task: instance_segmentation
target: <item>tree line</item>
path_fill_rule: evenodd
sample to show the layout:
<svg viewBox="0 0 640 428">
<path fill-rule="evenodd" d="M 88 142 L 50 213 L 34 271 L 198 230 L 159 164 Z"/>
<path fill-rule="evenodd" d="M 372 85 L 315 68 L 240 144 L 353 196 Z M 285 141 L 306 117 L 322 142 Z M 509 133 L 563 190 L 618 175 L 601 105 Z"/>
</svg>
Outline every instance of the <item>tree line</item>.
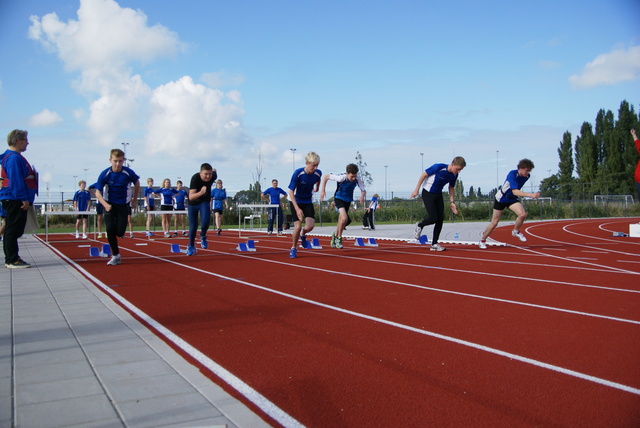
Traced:
<svg viewBox="0 0 640 428">
<path fill-rule="evenodd" d="M 574 143 L 570 131 L 564 133 L 558 149 L 559 160 L 557 173 L 541 181 L 540 190 L 544 196 L 562 199 L 589 199 L 596 195 L 635 195 L 635 187 L 633 175 L 638 159 L 638 154 L 630 130 L 639 126 L 639 115 L 635 113 L 633 106 L 623 99 L 620 106 L 616 120 L 612 111 L 602 109 L 597 113 L 594 124 L 584 121 Z"/>
</svg>

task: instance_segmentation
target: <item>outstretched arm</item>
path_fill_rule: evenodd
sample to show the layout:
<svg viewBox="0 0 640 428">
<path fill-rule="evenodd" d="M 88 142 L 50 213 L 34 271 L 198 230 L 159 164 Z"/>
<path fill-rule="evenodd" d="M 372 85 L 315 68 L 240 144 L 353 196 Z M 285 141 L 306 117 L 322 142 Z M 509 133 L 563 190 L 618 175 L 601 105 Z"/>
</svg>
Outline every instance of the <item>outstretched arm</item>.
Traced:
<svg viewBox="0 0 640 428">
<path fill-rule="evenodd" d="M 413 192 L 411 193 L 410 198 L 413 198 L 418 196 L 419 192 L 419 190 L 422 184 L 426 179 L 429 175 L 424 171 L 423 171 L 419 178 L 416 186 Z"/>
</svg>

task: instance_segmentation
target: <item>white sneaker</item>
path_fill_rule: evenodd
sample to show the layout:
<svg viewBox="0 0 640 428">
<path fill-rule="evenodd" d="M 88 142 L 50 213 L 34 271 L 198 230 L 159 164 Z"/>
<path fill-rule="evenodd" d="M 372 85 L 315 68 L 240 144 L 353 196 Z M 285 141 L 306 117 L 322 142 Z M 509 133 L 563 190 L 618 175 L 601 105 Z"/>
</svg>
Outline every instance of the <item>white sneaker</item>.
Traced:
<svg viewBox="0 0 640 428">
<path fill-rule="evenodd" d="M 110 261 L 106 264 L 108 265 L 117 265 L 121 264 L 121 258 L 119 254 L 111 257 Z"/>
<path fill-rule="evenodd" d="M 75 238 L 78 239 L 79 239 L 79 234 L 77 231 L 75 234 Z"/>
<path fill-rule="evenodd" d="M 82 235 L 82 239 L 88 239 L 87 235 L 83 233 Z"/>
<path fill-rule="evenodd" d="M 97 238 L 100 239 L 102 238 L 102 233 L 98 233 Z"/>
<path fill-rule="evenodd" d="M 527 240 L 527 238 L 521 233 L 514 230 L 512 232 L 512 236 L 516 237 L 517 238 L 522 242 L 526 242 Z"/>
<path fill-rule="evenodd" d="M 436 243 L 437 244 L 432 244 L 430 248 L 431 251 L 437 251 L 439 252 L 447 250 L 445 249 L 447 248 L 443 247 Z"/>
<path fill-rule="evenodd" d="M 130 238 L 134 238 L 134 233 L 132 232 L 130 232 Z"/>
<path fill-rule="evenodd" d="M 487 249 L 487 246 L 485 241 L 479 241 L 479 243 L 478 244 L 480 249 Z"/>
<path fill-rule="evenodd" d="M 414 238 L 417 240 L 419 240 L 422 233 L 422 230 L 423 228 L 419 226 L 419 223 L 416 223 L 414 230 Z"/>
</svg>

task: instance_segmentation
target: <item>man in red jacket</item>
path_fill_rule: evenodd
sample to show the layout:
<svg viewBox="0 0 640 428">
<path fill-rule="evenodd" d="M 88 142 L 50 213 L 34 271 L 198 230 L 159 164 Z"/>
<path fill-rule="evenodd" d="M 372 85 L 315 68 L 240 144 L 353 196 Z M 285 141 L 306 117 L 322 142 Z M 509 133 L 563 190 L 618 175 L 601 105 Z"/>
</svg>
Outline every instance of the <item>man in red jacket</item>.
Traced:
<svg viewBox="0 0 640 428">
<path fill-rule="evenodd" d="M 640 202 L 640 160 L 639 160 L 636 167 L 634 175 L 634 179 L 637 192 L 638 196 L 638 202 Z M 634 140 L 634 143 L 639 155 L 640 155 L 640 141 L 637 136 L 636 131 L 635 129 L 631 129 L 631 134 Z"/>
</svg>

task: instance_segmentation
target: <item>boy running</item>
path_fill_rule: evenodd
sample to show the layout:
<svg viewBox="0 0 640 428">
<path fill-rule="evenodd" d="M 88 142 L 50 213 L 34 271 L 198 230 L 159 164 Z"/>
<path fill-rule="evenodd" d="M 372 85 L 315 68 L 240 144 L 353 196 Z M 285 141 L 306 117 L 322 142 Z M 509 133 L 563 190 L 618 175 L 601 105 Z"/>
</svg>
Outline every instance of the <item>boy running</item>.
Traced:
<svg viewBox="0 0 640 428">
<path fill-rule="evenodd" d="M 104 218 L 108 241 L 111 247 L 112 257 L 106 265 L 119 265 L 121 261 L 118 245 L 118 237 L 122 238 L 125 234 L 130 213 L 130 201 L 135 207 L 140 186 L 139 177 L 134 171 L 124 165 L 125 160 L 123 151 L 119 149 L 112 149 L 110 155 L 111 167 L 104 170 L 99 176 L 97 181 L 93 186 L 98 201 L 104 208 Z M 129 192 L 131 182 L 134 186 L 133 193 Z"/>
<path fill-rule="evenodd" d="M 421 233 L 424 226 L 434 224 L 433 236 L 430 251 L 443 251 L 447 249 L 439 245 L 438 241 L 442 228 L 444 220 L 444 203 L 442 193 L 443 187 L 448 184 L 448 190 L 451 210 L 455 214 L 459 214 L 455 203 L 454 190 L 458 175 L 462 169 L 466 166 L 466 160 L 459 156 L 454 158 L 449 165 L 441 163 L 432 165 L 422 173 L 413 192 L 411 193 L 410 198 L 416 197 L 422 188 L 421 196 L 428 216 L 420 222 L 417 223 L 414 231 L 415 239 L 420 239 Z"/>
<path fill-rule="evenodd" d="M 354 164 L 348 164 L 346 167 L 346 173 L 340 174 L 331 174 L 327 175 L 322 178 L 322 189 L 320 195 L 320 203 L 326 195 L 326 185 L 328 180 L 336 181 L 339 184 L 334 197 L 335 206 L 339 213 L 338 223 L 336 229 L 331 238 L 331 247 L 343 249 L 343 243 L 342 234 L 349 220 L 348 212 L 353 198 L 353 193 L 357 184 L 361 192 L 359 200 L 361 205 L 364 205 L 364 201 L 366 194 L 366 189 L 358 173 L 358 166 Z"/>
<path fill-rule="evenodd" d="M 487 249 L 486 240 L 499 223 L 503 210 L 508 207 L 517 215 L 512 235 L 525 243 L 528 239 L 519 231 L 527 216 L 524 206 L 523 206 L 518 197 L 530 197 L 537 200 L 540 196 L 540 192 L 530 193 L 524 192 L 520 190 L 530 177 L 530 172 L 534 167 L 534 163 L 528 159 L 523 159 L 519 161 L 516 170 L 513 170 L 508 173 L 505 181 L 496 194 L 494 203 L 492 220 L 485 230 L 482 234 L 479 244 L 479 249 Z"/>
<path fill-rule="evenodd" d="M 313 193 L 318 191 L 322 173 L 318 168 L 320 157 L 314 152 L 309 152 L 305 158 L 305 167 L 297 169 L 293 174 L 288 189 L 288 193 L 290 201 L 290 206 L 294 223 L 294 229 L 292 233 L 292 247 L 289 254 L 290 258 L 297 258 L 297 244 L 298 238 L 300 238 L 302 247 L 306 249 L 307 243 L 306 238 L 306 234 L 313 230 L 315 223 L 315 214 L 312 199 Z M 303 218 L 305 222 L 305 226 L 302 230 L 302 222 Z"/>
</svg>

